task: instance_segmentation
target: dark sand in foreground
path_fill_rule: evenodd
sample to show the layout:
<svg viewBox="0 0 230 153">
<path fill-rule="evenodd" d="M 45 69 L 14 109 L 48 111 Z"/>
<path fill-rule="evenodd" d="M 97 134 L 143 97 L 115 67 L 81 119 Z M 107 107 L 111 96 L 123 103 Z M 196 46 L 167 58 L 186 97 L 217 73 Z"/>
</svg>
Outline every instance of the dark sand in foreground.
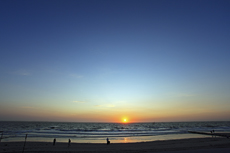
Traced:
<svg viewBox="0 0 230 153">
<path fill-rule="evenodd" d="M 29 153 L 36 152 L 34 153 L 43 152 L 61 153 L 82 152 L 87 153 L 91 152 L 95 153 L 100 152 L 106 153 L 109 152 L 133 153 L 131 152 L 145 152 L 149 153 L 156 152 L 173 152 L 173 153 L 178 151 L 178 153 L 184 152 L 188 153 L 191 151 L 192 153 L 197 152 L 207 152 L 207 153 L 212 151 L 217 152 L 215 151 L 221 152 L 225 151 L 230 152 L 230 139 L 219 137 L 215 138 L 199 138 L 185 139 L 175 140 L 155 141 L 151 142 L 131 143 L 112 143 L 109 145 L 104 144 L 86 143 L 71 143 L 71 147 L 68 147 L 68 143 L 58 143 L 58 141 L 54 147 L 52 142 L 27 142 L 25 148 L 25 153 Z M 9 152 L 22 152 L 24 142 L 0 142 L 0 152 L 6 153 Z"/>
</svg>

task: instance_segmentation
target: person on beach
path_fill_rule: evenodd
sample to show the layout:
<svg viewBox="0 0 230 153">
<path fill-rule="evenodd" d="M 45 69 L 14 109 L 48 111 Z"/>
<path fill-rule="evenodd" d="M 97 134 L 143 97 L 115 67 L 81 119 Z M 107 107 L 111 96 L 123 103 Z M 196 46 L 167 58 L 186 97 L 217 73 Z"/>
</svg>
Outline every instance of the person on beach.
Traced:
<svg viewBox="0 0 230 153">
<path fill-rule="evenodd" d="M 109 138 L 107 138 L 107 145 L 111 144 L 110 143 Z"/>
<path fill-rule="evenodd" d="M 1 132 L 1 136 L 0 141 L 0 143 L 3 138 L 3 131 L 0 131 Z"/>
<path fill-rule="evenodd" d="M 210 131 L 212 136 L 213 139 L 213 135 L 212 131 Z"/>
<path fill-rule="evenodd" d="M 213 133 L 215 133 L 214 129 L 212 132 L 215 136 L 216 139 L 216 135 Z"/>
<path fill-rule="evenodd" d="M 69 138 L 68 147 L 70 147 L 71 141 Z"/>
<path fill-rule="evenodd" d="M 216 131 L 213 130 L 211 131 L 210 131 L 212 135 L 212 139 L 214 134 L 216 139 L 216 135 L 213 133 Z"/>
<path fill-rule="evenodd" d="M 56 141 L 56 137 L 53 141 L 53 146 L 55 146 Z"/>
</svg>

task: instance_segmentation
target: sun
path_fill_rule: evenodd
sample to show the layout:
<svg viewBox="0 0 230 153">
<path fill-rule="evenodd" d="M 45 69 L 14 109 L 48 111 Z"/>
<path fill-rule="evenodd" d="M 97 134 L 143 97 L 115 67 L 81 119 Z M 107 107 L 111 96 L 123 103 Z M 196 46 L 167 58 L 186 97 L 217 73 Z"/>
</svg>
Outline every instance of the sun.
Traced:
<svg viewBox="0 0 230 153">
<path fill-rule="evenodd" d="M 119 123 L 129 123 L 129 118 L 127 117 L 122 117 L 120 121 L 122 121 Z"/>
</svg>

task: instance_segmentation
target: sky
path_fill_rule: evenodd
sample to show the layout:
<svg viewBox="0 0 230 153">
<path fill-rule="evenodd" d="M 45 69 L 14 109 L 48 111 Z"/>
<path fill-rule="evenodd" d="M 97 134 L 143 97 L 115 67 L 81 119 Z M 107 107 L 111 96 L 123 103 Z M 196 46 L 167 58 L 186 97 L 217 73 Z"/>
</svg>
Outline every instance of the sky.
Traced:
<svg viewBox="0 0 230 153">
<path fill-rule="evenodd" d="M 230 10 L 230 0 L 70 0 L 66 1 L 62 0 L 0 0 L 0 121 L 55 121 L 78 122 L 121 122 L 126 118 L 128 122 L 165 122 L 188 121 L 230 121 Z"/>
</svg>

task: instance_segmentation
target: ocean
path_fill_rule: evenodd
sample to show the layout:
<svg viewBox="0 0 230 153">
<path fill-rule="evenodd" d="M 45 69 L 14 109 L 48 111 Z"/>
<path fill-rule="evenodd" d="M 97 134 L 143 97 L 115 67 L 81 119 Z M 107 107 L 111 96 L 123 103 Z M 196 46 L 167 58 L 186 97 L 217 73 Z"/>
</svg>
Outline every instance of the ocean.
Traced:
<svg viewBox="0 0 230 153">
<path fill-rule="evenodd" d="M 207 137 L 209 136 L 188 133 L 188 131 L 211 132 L 209 131 L 214 130 L 217 132 L 230 132 L 230 121 L 216 122 L 165 122 L 143 123 L 87 123 L 53 122 L 16 122 L 0 121 L 0 135 L 2 132 L 3 139 L 0 141 L 24 141 L 26 133 L 28 136 L 26 141 L 41 141 L 52 142 L 55 137 L 58 142 L 67 142 L 70 138 L 72 142 L 83 143 L 105 143 L 108 137 L 112 143 L 144 142 L 149 141 L 161 140 L 176 139 L 186 138 L 203 137 Z"/>
</svg>

